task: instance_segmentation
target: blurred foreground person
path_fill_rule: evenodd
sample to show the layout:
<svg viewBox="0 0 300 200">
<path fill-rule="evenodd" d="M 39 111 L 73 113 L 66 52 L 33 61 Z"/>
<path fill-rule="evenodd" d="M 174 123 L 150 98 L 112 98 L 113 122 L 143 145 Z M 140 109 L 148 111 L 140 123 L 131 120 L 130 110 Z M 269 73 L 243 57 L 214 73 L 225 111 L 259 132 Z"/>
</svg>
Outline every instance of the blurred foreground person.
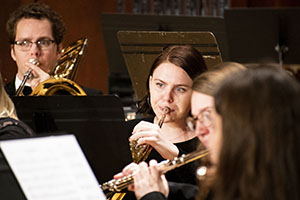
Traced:
<svg viewBox="0 0 300 200">
<path fill-rule="evenodd" d="M 4 88 L 1 73 L 0 76 L 0 139 L 6 139 L 19 137 L 30 136 L 34 135 L 34 133 L 32 129 L 24 123 L 18 119 L 15 108 L 13 103 L 7 94 Z"/>
<path fill-rule="evenodd" d="M 235 76 L 231 77 L 225 81 L 215 95 L 215 102 L 217 114 L 217 123 L 220 128 L 212 139 L 212 146 L 218 147 L 211 152 L 212 160 L 217 166 L 217 172 L 214 191 L 215 199 L 230 200 L 234 199 L 245 200 L 263 200 L 267 199 L 278 200 L 286 199 L 293 200 L 300 199 L 300 161 L 299 157 L 300 151 L 300 92 L 299 83 L 282 69 L 278 67 L 268 66 L 259 66 L 250 69 Z"/>
</svg>

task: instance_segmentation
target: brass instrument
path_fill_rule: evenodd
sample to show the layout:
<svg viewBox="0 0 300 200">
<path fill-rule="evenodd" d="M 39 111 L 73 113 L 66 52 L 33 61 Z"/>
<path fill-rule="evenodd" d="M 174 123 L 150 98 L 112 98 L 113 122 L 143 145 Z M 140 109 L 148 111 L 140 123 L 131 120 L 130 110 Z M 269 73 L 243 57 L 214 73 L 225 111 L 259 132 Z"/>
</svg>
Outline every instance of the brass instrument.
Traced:
<svg viewBox="0 0 300 200">
<path fill-rule="evenodd" d="M 32 91 L 31 96 L 38 96 L 42 95 L 46 96 L 57 95 L 65 95 L 82 96 L 86 95 L 83 89 L 77 84 L 73 81 L 76 77 L 78 69 L 80 59 L 83 54 L 85 48 L 87 44 L 87 38 L 81 38 L 70 45 L 66 47 L 62 50 L 62 56 L 58 62 L 50 78 L 42 82 Z M 24 77 L 22 83 L 24 82 L 25 76 Z M 23 90 L 24 86 L 21 89 Z M 24 83 L 25 84 L 27 80 Z"/>
<path fill-rule="evenodd" d="M 133 162 L 138 163 L 139 163 L 146 160 L 150 153 L 152 149 L 152 146 L 148 145 L 149 144 L 138 145 L 137 140 L 132 140 L 129 145 L 130 145 L 130 149 L 132 157 Z M 163 111 L 163 115 L 160 119 L 158 123 L 158 126 L 161 128 L 163 124 L 167 114 L 169 114 L 170 110 L 170 108 L 168 107 L 164 107 Z M 126 193 L 122 192 L 124 193 L 115 193 L 109 198 L 107 199 L 114 200 L 122 200 Z"/>
<path fill-rule="evenodd" d="M 32 69 L 29 69 L 24 75 L 24 77 L 22 81 L 20 86 L 19 87 L 16 92 L 16 96 L 24 96 L 23 91 L 25 86 L 25 82 L 26 83 L 28 79 L 30 79 L 32 73 Z"/>
<path fill-rule="evenodd" d="M 201 151 L 197 151 L 190 153 L 186 155 L 185 154 L 180 157 L 177 157 L 171 161 L 172 160 L 166 160 L 159 163 L 158 166 L 159 171 L 164 174 L 166 172 L 184 165 L 196 160 L 204 157 L 208 155 L 208 150 L 205 150 Z M 120 192 L 124 189 L 126 188 L 134 182 L 133 175 L 129 175 L 120 179 L 116 179 L 118 180 L 113 179 L 100 185 L 100 186 L 107 198 L 107 199 L 111 199 L 111 198 L 115 193 Z M 124 194 L 126 193 L 122 193 L 120 194 Z"/>
<path fill-rule="evenodd" d="M 24 86 L 25 88 L 25 83 L 26 83 L 29 78 L 30 80 L 30 78 L 32 74 L 32 69 L 29 69 L 24 75 L 24 77 L 19 87 L 16 92 L 15 96 L 24 96 L 23 92 Z"/>
<path fill-rule="evenodd" d="M 134 140 L 130 142 L 130 149 L 133 161 L 133 162 L 138 163 L 142 162 L 142 161 L 146 160 L 150 153 L 152 149 L 152 147 L 151 146 L 146 144 L 140 145 L 137 144 L 137 140 Z M 159 121 L 158 124 L 159 127 L 161 128 L 163 124 L 167 114 L 169 114 L 170 110 L 170 108 L 168 107 L 164 107 L 163 111 L 163 115 Z"/>
<path fill-rule="evenodd" d="M 81 96 L 85 96 L 86 94 L 82 88 L 76 83 L 73 81 L 69 79 L 63 78 L 51 78 L 42 82 L 32 91 L 31 95 L 34 96 L 43 96 L 62 95 L 66 95 Z"/>
<path fill-rule="evenodd" d="M 76 76 L 77 76 L 78 68 L 80 61 L 81 57 L 83 54 L 88 41 L 88 39 L 84 37 L 78 40 L 66 47 L 62 50 L 62 55 L 55 68 L 53 73 L 53 77 L 56 78 L 66 78 L 71 80 L 75 80 Z"/>
<path fill-rule="evenodd" d="M 130 149 L 132 157 L 133 162 L 138 163 L 142 162 L 142 161 L 146 160 L 150 153 L 152 149 L 152 146 L 146 144 L 140 145 L 138 145 L 137 140 L 131 140 L 129 146 L 130 144 Z M 163 110 L 163 115 L 159 121 L 157 125 L 161 128 L 164 122 L 166 116 L 170 111 L 171 110 L 167 107 L 166 106 Z M 122 200 L 126 193 L 122 192 L 122 193 L 115 192 L 115 193 L 111 195 L 108 199 L 111 200 Z"/>
<path fill-rule="evenodd" d="M 23 91 L 23 90 L 28 79 L 30 79 L 32 75 L 32 69 L 29 69 L 24 75 L 24 77 L 19 87 L 16 92 L 15 96 L 24 96 Z M 28 61 L 31 63 L 38 66 L 39 64 L 38 60 L 37 60 L 33 58 L 32 58 Z"/>
</svg>

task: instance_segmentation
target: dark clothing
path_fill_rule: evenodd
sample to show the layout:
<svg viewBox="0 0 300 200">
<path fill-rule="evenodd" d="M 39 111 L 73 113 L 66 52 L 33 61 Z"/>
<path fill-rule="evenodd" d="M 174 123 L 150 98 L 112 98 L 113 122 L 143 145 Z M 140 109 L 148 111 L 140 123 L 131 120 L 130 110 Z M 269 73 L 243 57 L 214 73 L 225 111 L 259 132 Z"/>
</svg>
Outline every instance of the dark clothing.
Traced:
<svg viewBox="0 0 300 200">
<path fill-rule="evenodd" d="M 162 193 L 158 192 L 153 192 L 149 193 L 142 197 L 141 200 L 165 200 L 167 199 Z"/>
<path fill-rule="evenodd" d="M 8 83 L 5 85 L 5 89 L 7 93 L 10 97 L 13 96 L 15 96 L 16 91 L 15 84 L 15 78 L 13 81 Z"/>
<path fill-rule="evenodd" d="M 194 161 L 190 163 L 170 171 L 165 174 L 167 180 L 173 182 L 188 183 L 188 185 L 197 187 L 197 179 L 195 174 L 196 170 L 196 166 Z M 174 143 L 179 150 L 179 156 L 195 151 L 199 142 L 198 138 L 197 137 L 190 140 L 184 142 L 178 143 Z M 152 159 L 154 159 L 158 161 L 159 162 L 163 160 L 166 160 L 154 149 L 152 149 L 151 153 L 150 153 L 148 159 L 147 157 L 146 162 L 148 162 Z M 123 199 L 125 200 L 130 199 L 130 200 L 135 199 L 135 196 L 133 192 L 127 192 L 127 193 Z M 141 120 L 141 119 L 137 119 L 139 120 L 133 120 L 126 122 L 131 124 L 133 130 L 134 126 L 138 124 Z M 163 195 L 159 198 L 159 196 L 154 196 L 150 195 L 149 199 L 159 199 L 163 197 L 165 197 Z M 148 118 L 146 119 L 142 119 L 142 120 L 150 122 L 153 122 L 153 118 Z M 176 197 L 177 194 L 172 195 L 174 194 L 173 193 L 170 187 L 170 194 L 172 198 Z M 179 190 L 174 186 L 177 193 Z M 157 195 L 159 194 L 155 194 L 153 195 Z"/>
<path fill-rule="evenodd" d="M 195 200 L 197 196 L 198 192 L 198 186 L 193 185 L 189 184 L 180 183 L 168 182 L 169 186 L 169 195 L 167 199 L 162 193 L 158 192 L 152 192 L 145 195 L 140 199 L 142 200 L 188 200 Z M 211 190 L 210 190 L 207 195 L 204 199 L 207 200 L 213 200 L 213 194 Z"/>
<path fill-rule="evenodd" d="M 10 82 L 5 85 L 5 89 L 7 93 L 10 97 L 15 96 L 16 91 L 15 84 L 15 78 L 14 80 Z M 80 86 L 85 92 L 88 96 L 97 96 L 102 95 L 102 92 L 98 90 L 92 88 L 88 88 L 83 86 Z M 24 92 L 25 96 L 26 95 L 25 93 L 27 92 Z"/>
<path fill-rule="evenodd" d="M 8 118 L 0 118 L 0 139 L 8 139 L 21 137 L 32 136 L 34 135 L 34 132 L 29 126 L 22 122 L 22 121 L 7 117 Z"/>
<path fill-rule="evenodd" d="M 196 185 L 197 183 L 197 179 L 195 175 L 196 170 L 196 166 L 194 162 L 191 162 L 191 163 L 184 165 L 180 167 L 167 172 L 165 175 L 167 180 L 170 181 L 174 182 L 187 183 Z M 179 156 L 190 153 L 196 150 L 199 141 L 197 137 L 190 140 L 178 143 L 174 143 L 174 144 L 179 150 Z M 166 160 L 154 149 L 152 149 L 151 153 L 150 153 L 148 159 L 147 157 L 146 162 L 148 162 L 152 159 L 154 159 L 158 161 L 159 162 L 163 160 Z"/>
<path fill-rule="evenodd" d="M 152 192 L 147 194 L 140 199 L 143 200 L 157 200 L 155 199 L 162 200 L 167 200 L 165 199 L 174 200 L 193 200 L 195 199 L 198 192 L 198 187 L 194 185 L 181 183 L 168 182 L 169 186 L 169 195 L 167 199 L 162 193 L 158 192 Z"/>
<path fill-rule="evenodd" d="M 198 192 L 198 186 L 190 184 L 183 183 L 169 182 L 168 181 L 169 189 L 169 194 L 168 199 L 171 200 L 194 200 Z"/>
<path fill-rule="evenodd" d="M 32 88 L 29 86 L 24 86 L 23 91 L 22 91 L 25 96 L 29 96 L 32 92 Z"/>
<path fill-rule="evenodd" d="M 195 175 L 196 169 L 195 161 L 178 168 L 170 171 L 166 173 L 166 179 L 169 181 L 176 182 L 193 184 L 196 185 L 197 183 L 197 179 Z M 196 150 L 198 145 L 199 141 L 197 137 L 194 138 L 190 140 L 178 143 L 174 143 L 174 144 L 179 150 L 179 156 L 190 153 Z M 148 163 L 151 159 L 155 159 L 159 162 L 165 160 L 157 151 L 153 148 L 151 152 L 146 160 Z M 153 118 L 147 118 L 143 119 L 138 119 L 129 121 L 126 123 L 130 123 L 132 129 L 141 121 L 153 122 Z"/>
</svg>

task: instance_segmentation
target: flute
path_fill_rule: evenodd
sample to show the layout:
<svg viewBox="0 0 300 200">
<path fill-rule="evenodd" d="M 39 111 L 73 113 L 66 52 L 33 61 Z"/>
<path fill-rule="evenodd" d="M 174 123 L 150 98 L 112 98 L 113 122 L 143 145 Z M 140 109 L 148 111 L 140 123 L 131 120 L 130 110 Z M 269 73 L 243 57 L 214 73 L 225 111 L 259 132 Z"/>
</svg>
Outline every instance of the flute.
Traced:
<svg viewBox="0 0 300 200">
<path fill-rule="evenodd" d="M 158 167 L 159 171 L 163 174 L 171 170 L 179 167 L 196 160 L 204 157 L 208 155 L 208 150 L 204 150 L 202 151 L 196 151 L 185 155 L 185 154 L 172 160 L 165 160 L 159 163 L 158 162 Z M 113 179 L 100 185 L 101 188 L 105 194 L 107 198 L 108 198 L 117 192 L 121 192 L 122 190 L 126 188 L 134 182 L 133 174 L 130 175 L 119 179 Z"/>
</svg>

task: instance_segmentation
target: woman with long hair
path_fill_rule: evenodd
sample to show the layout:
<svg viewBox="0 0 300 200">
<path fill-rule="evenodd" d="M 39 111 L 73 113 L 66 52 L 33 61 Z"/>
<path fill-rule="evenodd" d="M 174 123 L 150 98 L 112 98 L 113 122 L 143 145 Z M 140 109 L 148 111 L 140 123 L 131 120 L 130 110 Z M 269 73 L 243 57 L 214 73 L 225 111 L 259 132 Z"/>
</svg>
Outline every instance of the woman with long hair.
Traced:
<svg viewBox="0 0 300 200">
<path fill-rule="evenodd" d="M 219 131 L 212 137 L 212 146 L 219 147 L 212 150 L 212 161 L 217 165 L 217 171 L 214 191 L 215 199 L 230 200 L 234 199 L 245 200 L 259 200 L 266 199 L 279 200 L 284 199 L 295 200 L 300 199 L 300 161 L 299 157 L 300 151 L 300 88 L 299 83 L 282 69 L 278 67 L 268 66 L 258 66 L 227 79 L 222 85 L 215 95 L 215 105 L 217 113 L 216 127 L 219 127 Z"/>
<path fill-rule="evenodd" d="M 191 131 L 193 131 L 201 142 L 198 147 L 198 149 L 203 149 L 209 147 L 211 134 L 214 134 L 214 128 L 212 125 L 211 113 L 214 107 L 214 100 L 213 96 L 218 86 L 226 77 L 231 76 L 239 71 L 247 70 L 244 66 L 240 64 L 231 62 L 227 62 L 218 65 L 212 70 L 201 74 L 195 78 L 192 85 L 191 108 L 191 117 L 189 117 L 187 121 Z M 157 171 L 155 161 L 150 161 L 150 166 L 148 169 L 146 163 L 141 163 L 135 176 L 135 193 L 138 199 L 142 198 L 144 199 L 165 198 L 162 196 L 168 196 L 169 199 L 194 199 L 198 191 L 198 187 L 188 184 L 168 182 L 169 186 L 166 186 L 166 182 L 163 175 L 160 175 Z M 209 164 L 208 158 L 207 160 L 203 160 L 197 165 L 205 165 Z M 204 193 L 203 189 L 204 185 L 202 183 L 200 190 L 203 196 L 207 195 L 207 189 Z M 192 173 L 188 171 L 185 173 Z M 206 189 L 208 186 L 205 185 Z M 159 184 L 154 184 L 156 182 Z"/>
<path fill-rule="evenodd" d="M 147 95 L 143 98 L 139 104 L 139 112 L 151 116 L 147 119 L 136 122 L 131 136 L 130 141 L 136 140 L 139 145 L 150 145 L 153 149 L 148 157 L 147 161 L 154 159 L 158 161 L 166 159 L 172 159 L 180 155 L 194 151 L 198 145 L 198 140 L 194 132 L 189 130 L 187 126 L 186 119 L 190 112 L 190 100 L 192 92 L 191 86 L 195 77 L 208 69 L 201 55 L 194 47 L 187 45 L 171 46 L 163 50 L 159 56 L 155 59 L 151 67 L 147 81 Z M 184 182 L 196 184 L 196 178 L 193 172 L 183 173 L 182 169 L 178 169 L 168 174 L 167 179 L 171 181 Z M 159 121 L 164 117 L 164 123 L 159 125 Z M 185 169 L 193 170 L 191 165 Z M 165 108 L 169 110 L 165 114 Z M 118 174 L 115 178 L 119 178 Z"/>
</svg>

